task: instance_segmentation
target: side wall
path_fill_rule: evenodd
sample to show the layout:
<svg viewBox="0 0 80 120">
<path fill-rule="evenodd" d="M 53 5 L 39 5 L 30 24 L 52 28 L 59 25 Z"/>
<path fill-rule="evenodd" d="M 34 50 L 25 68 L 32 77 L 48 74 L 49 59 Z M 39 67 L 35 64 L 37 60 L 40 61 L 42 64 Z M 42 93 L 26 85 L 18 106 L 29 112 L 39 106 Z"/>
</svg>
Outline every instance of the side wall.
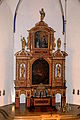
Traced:
<svg viewBox="0 0 80 120">
<path fill-rule="evenodd" d="M 78 96 L 77 93 L 78 88 L 80 92 L 80 12 L 79 14 L 80 8 L 80 1 L 78 0 L 67 0 L 68 5 L 67 6 L 67 50 L 68 54 L 66 68 L 67 66 L 66 70 L 66 74 L 67 86 L 67 102 L 73 104 L 79 104 L 80 106 L 80 93 Z M 75 89 L 75 93 L 73 96 L 73 89 Z"/>
<path fill-rule="evenodd" d="M 11 104 L 12 103 L 12 99 L 13 83 L 13 38 L 12 25 L 13 21 L 12 23 L 12 14 L 7 4 L 5 3 L 7 2 L 3 2 L 0 7 L 0 89 L 1 93 L 0 100 L 0 106 L 7 105 L 7 104 Z M 5 90 L 5 95 L 3 95 L 3 90 Z"/>
</svg>

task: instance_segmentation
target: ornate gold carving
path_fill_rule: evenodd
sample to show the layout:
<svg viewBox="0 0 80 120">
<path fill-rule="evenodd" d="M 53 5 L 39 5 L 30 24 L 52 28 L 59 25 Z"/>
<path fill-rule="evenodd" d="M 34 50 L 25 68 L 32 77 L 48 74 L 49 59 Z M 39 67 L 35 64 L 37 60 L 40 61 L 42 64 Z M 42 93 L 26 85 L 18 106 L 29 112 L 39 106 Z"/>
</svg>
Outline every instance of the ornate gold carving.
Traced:
<svg viewBox="0 0 80 120">
<path fill-rule="evenodd" d="M 28 61 L 27 68 L 27 86 L 29 87 L 31 83 L 30 78 L 30 61 Z"/>
<path fill-rule="evenodd" d="M 21 90 L 20 92 L 20 96 L 21 94 L 25 94 L 26 96 L 26 91 L 25 90 Z"/>
<path fill-rule="evenodd" d="M 27 90 L 27 98 L 30 98 L 31 96 L 31 91 L 29 90 Z"/>
<path fill-rule="evenodd" d="M 52 51 L 52 45 L 51 43 L 50 48 Z"/>
<path fill-rule="evenodd" d="M 59 94 L 63 95 L 63 91 L 66 97 L 65 75 L 65 58 L 67 55 L 68 54 L 64 51 L 60 51 L 61 43 L 60 37 L 57 41 L 57 51 L 52 51 L 55 50 L 55 43 L 54 32 L 56 32 L 43 21 L 45 16 L 45 11 L 44 13 L 43 7 L 40 12 L 41 17 L 41 21 L 36 24 L 35 27 L 32 28 L 28 31 L 29 33 L 27 45 L 27 52 L 25 49 L 26 42 L 24 37 L 21 39 L 22 43 L 22 49 L 16 53 L 16 80 L 14 81 L 15 87 L 15 98 L 16 98 L 20 97 L 20 93 L 23 93 L 25 91 L 26 96 L 29 101 L 30 101 L 30 97 L 32 100 L 31 95 L 34 97 L 36 96 L 37 88 L 38 84 L 33 85 L 32 80 L 33 73 L 32 75 L 33 69 L 33 67 L 32 66 L 35 60 L 36 61 L 38 59 L 43 59 L 48 62 L 49 68 L 48 67 L 49 71 L 48 73 L 49 75 L 49 83 L 44 85 L 45 90 L 40 89 L 39 99 L 41 95 L 41 99 L 42 97 L 41 103 L 44 97 L 46 98 L 47 95 L 50 97 L 51 95 L 55 97 L 56 92 L 57 93 L 61 93 Z M 46 96 L 43 97 L 43 94 L 45 94 L 44 90 L 45 92 L 46 90 L 47 94 Z M 28 108 L 30 106 L 30 102 L 29 102 L 29 106 L 27 101 Z M 36 70 L 37 73 L 40 72 Z M 46 48 L 46 44 L 47 42 L 47 46 Z M 37 75 L 38 78 L 37 81 L 39 78 Z M 37 96 L 36 99 L 38 99 Z M 44 80 L 46 79 L 45 77 Z M 46 40 L 46 42 L 44 41 Z M 47 67 L 46 65 L 45 67 Z M 36 69 L 36 67 L 34 68 Z M 42 69 L 44 69 L 43 67 Z M 65 102 L 64 100 L 63 102 Z M 40 42 L 37 42 L 38 41 Z M 45 42 L 45 45 L 44 43 Z M 41 44 L 43 45 L 40 45 Z"/>
</svg>

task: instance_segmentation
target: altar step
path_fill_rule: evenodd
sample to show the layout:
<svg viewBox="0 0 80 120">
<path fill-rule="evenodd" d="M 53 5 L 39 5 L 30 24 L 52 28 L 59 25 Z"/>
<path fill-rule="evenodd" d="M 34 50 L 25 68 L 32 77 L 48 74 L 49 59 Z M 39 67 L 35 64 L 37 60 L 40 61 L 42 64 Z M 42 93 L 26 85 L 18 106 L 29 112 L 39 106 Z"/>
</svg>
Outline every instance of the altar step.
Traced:
<svg viewBox="0 0 80 120">
<path fill-rule="evenodd" d="M 14 120 L 41 120 L 40 116 L 15 116 Z"/>
<path fill-rule="evenodd" d="M 72 115 L 64 115 L 52 114 L 53 115 L 48 114 L 50 115 L 46 115 L 34 116 L 15 116 L 14 120 L 80 120 L 80 118 L 77 117 Z"/>
<path fill-rule="evenodd" d="M 44 106 L 40 107 L 36 107 L 32 110 L 35 112 L 41 112 L 39 113 L 43 112 L 41 113 L 46 112 L 52 113 L 50 112 L 56 112 L 57 110 L 56 109 L 52 107 L 46 107 L 48 106 L 44 107 L 46 106 L 42 107 Z"/>
</svg>

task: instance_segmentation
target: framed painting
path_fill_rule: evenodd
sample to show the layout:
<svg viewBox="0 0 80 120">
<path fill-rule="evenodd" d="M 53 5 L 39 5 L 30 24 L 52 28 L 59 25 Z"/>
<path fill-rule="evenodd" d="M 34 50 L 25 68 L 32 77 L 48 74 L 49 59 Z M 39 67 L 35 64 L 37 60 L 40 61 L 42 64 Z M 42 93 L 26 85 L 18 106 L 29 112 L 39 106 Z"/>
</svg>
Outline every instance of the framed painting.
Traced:
<svg viewBox="0 0 80 120">
<path fill-rule="evenodd" d="M 48 33 L 44 31 L 38 31 L 36 32 L 35 33 L 34 46 L 36 48 L 48 48 Z"/>
</svg>

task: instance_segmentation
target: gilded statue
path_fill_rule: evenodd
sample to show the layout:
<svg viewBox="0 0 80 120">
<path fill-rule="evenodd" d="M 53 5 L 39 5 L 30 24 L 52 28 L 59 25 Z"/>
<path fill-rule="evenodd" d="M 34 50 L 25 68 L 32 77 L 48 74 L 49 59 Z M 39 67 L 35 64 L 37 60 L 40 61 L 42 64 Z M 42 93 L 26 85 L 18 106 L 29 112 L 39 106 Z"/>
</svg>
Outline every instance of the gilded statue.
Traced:
<svg viewBox="0 0 80 120">
<path fill-rule="evenodd" d="M 22 63 L 21 70 L 21 77 L 24 78 L 25 70 L 24 65 Z"/>
<path fill-rule="evenodd" d="M 22 50 L 25 50 L 26 42 L 24 37 L 21 39 L 22 43 Z"/>
<path fill-rule="evenodd" d="M 60 77 L 60 67 L 58 63 L 57 68 L 57 77 Z"/>
<path fill-rule="evenodd" d="M 39 10 L 41 16 L 41 20 L 42 22 L 45 16 L 45 13 L 43 7 L 40 12 Z"/>
<path fill-rule="evenodd" d="M 61 42 L 60 38 L 58 38 L 57 43 L 57 47 L 59 50 L 61 46 Z"/>
</svg>

